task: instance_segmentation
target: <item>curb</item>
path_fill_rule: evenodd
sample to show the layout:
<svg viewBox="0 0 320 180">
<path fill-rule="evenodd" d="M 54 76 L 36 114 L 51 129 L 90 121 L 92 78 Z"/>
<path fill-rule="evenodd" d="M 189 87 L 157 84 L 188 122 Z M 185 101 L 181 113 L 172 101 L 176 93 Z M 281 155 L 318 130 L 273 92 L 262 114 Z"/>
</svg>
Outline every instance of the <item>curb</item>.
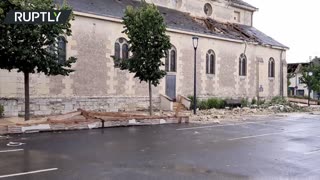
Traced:
<svg viewBox="0 0 320 180">
<path fill-rule="evenodd" d="M 148 118 L 143 118 L 120 120 L 107 120 L 109 121 L 98 119 L 83 120 L 57 121 L 59 120 L 54 121 L 50 121 L 50 120 L 45 123 L 41 124 L 24 124 L 26 125 L 19 124 L 0 126 L 0 135 L 13 134 L 31 133 L 46 132 L 57 131 L 80 130 L 104 128 L 120 127 L 135 126 L 144 126 L 155 125 L 172 124 L 189 123 L 189 117 L 184 116 L 182 117 L 170 117 Z"/>
</svg>

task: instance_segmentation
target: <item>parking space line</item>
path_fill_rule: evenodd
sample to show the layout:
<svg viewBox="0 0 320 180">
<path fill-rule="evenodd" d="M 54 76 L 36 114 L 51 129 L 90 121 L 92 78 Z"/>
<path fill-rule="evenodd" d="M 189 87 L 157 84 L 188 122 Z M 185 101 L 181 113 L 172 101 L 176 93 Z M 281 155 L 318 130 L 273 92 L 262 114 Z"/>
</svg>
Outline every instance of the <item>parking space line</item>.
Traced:
<svg viewBox="0 0 320 180">
<path fill-rule="evenodd" d="M 23 151 L 25 149 L 14 149 L 10 150 L 4 150 L 0 151 L 0 153 L 4 153 L 11 152 Z"/>
<path fill-rule="evenodd" d="M 250 122 L 246 123 L 242 123 L 234 124 L 218 125 L 202 126 L 187 128 L 180 128 L 175 130 L 179 130 L 177 131 L 187 130 L 202 129 L 210 128 L 219 127 L 235 126 L 250 124 L 257 124 L 257 122 Z"/>
<path fill-rule="evenodd" d="M 228 141 L 232 141 L 246 139 L 261 137 L 273 135 L 276 135 L 286 133 L 293 133 L 307 131 L 309 130 L 298 130 L 296 131 L 285 131 L 274 133 L 261 134 L 259 135 L 247 136 L 236 138 L 228 139 Z"/>
<path fill-rule="evenodd" d="M 25 175 L 39 173 L 45 172 L 58 170 L 58 168 L 49 168 L 51 169 L 47 169 L 32 171 L 26 172 L 13 174 L 3 175 L 0 176 L 0 180 L 2 178 L 12 177 Z"/>
<path fill-rule="evenodd" d="M 304 153 L 305 155 L 309 155 L 313 154 L 318 153 L 320 152 L 320 149 L 318 149 L 316 150 Z"/>
<path fill-rule="evenodd" d="M 252 122 L 240 123 L 232 124 L 218 125 L 202 126 L 187 128 L 180 128 L 175 130 L 179 131 L 186 130 L 203 129 L 218 127 L 224 127 L 233 126 L 237 126 L 251 124 L 259 124 L 267 126 L 272 126 L 281 128 L 281 126 L 272 125 L 268 124 L 264 124 L 264 123 L 271 122 L 282 122 L 280 121 L 289 122 L 297 122 L 297 120 L 272 120 L 268 121 Z"/>
</svg>

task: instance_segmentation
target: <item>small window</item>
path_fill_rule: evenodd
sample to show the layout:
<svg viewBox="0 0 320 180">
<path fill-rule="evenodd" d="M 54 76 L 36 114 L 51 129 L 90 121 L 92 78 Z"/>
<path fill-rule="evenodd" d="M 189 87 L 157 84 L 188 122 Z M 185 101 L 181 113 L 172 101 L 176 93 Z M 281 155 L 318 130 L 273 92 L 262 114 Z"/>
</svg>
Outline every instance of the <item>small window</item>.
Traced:
<svg viewBox="0 0 320 180">
<path fill-rule="evenodd" d="M 304 90 L 297 90 L 297 96 L 304 96 L 305 92 Z"/>
<path fill-rule="evenodd" d="M 213 12 L 213 10 L 211 4 L 207 3 L 204 5 L 204 12 L 207 16 L 211 16 Z"/>
<path fill-rule="evenodd" d="M 169 72 L 169 60 L 170 56 L 169 55 L 169 51 L 166 51 L 165 54 L 165 71 L 168 72 Z"/>
<path fill-rule="evenodd" d="M 128 59 L 129 57 L 129 46 L 127 40 L 124 38 L 119 38 L 115 43 L 115 50 L 114 54 L 115 62 L 115 67 L 119 67 L 119 64 L 120 60 Z"/>
<path fill-rule="evenodd" d="M 269 59 L 268 68 L 268 77 L 274 78 L 275 76 L 275 62 L 273 58 L 271 58 Z"/>
<path fill-rule="evenodd" d="M 239 75 L 242 76 L 246 76 L 247 74 L 247 58 L 245 54 L 241 54 L 239 60 Z"/>
<path fill-rule="evenodd" d="M 58 61 L 61 65 L 62 64 L 66 62 L 66 41 L 65 37 L 61 36 L 58 39 Z"/>
<path fill-rule="evenodd" d="M 300 84 L 304 84 L 303 79 L 302 81 L 302 77 L 301 77 L 298 79 L 299 83 Z"/>
<path fill-rule="evenodd" d="M 170 52 L 171 56 L 170 61 L 170 71 L 172 72 L 176 72 L 176 51 L 175 50 L 171 50 L 171 54 Z"/>
<path fill-rule="evenodd" d="M 240 12 L 238 11 L 234 11 L 234 21 L 240 23 Z"/>
<path fill-rule="evenodd" d="M 120 59 L 121 58 L 120 53 L 121 49 L 120 51 L 120 44 L 119 43 L 115 43 L 115 55 L 114 55 L 116 59 Z"/>
<path fill-rule="evenodd" d="M 128 55 L 129 49 L 127 42 L 126 44 L 125 42 L 122 46 L 122 59 L 128 59 L 129 57 L 129 53 Z"/>
<path fill-rule="evenodd" d="M 164 54 L 166 54 L 165 61 L 165 70 L 168 72 L 176 72 L 176 67 L 177 59 L 176 48 L 172 45 L 171 49 Z"/>
<path fill-rule="evenodd" d="M 67 46 L 67 42 L 65 38 L 66 37 L 60 36 L 56 39 L 55 43 L 49 46 L 48 45 L 47 51 L 56 58 L 57 58 L 57 62 L 60 64 L 62 64 L 66 62 L 66 54 Z"/>
<path fill-rule="evenodd" d="M 215 74 L 215 54 L 213 50 L 209 50 L 206 55 L 206 73 L 209 74 Z"/>
</svg>

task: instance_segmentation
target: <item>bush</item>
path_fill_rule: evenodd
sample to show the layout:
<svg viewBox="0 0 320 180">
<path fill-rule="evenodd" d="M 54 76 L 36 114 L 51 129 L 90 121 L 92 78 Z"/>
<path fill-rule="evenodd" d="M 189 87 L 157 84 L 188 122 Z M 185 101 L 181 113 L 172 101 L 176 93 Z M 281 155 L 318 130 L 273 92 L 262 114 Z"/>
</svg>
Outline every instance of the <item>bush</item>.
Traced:
<svg viewBox="0 0 320 180">
<path fill-rule="evenodd" d="M 188 97 L 191 101 L 190 105 L 190 109 L 193 109 L 194 103 L 194 97 L 192 96 L 188 96 Z M 197 103 L 197 109 L 199 106 L 199 101 L 198 97 L 196 101 Z"/>
<path fill-rule="evenodd" d="M 215 108 L 218 109 L 219 104 L 219 100 L 216 98 L 211 98 L 207 100 L 207 104 L 209 109 Z"/>
<path fill-rule="evenodd" d="M 277 97 L 273 97 L 270 102 L 272 104 L 276 104 L 287 105 L 288 104 L 288 100 L 287 102 L 286 98 L 279 96 L 275 96 Z"/>
<path fill-rule="evenodd" d="M 4 109 L 3 105 L 0 104 L 0 117 L 3 117 Z"/>
<path fill-rule="evenodd" d="M 257 100 L 257 105 L 260 105 L 258 106 L 265 104 L 265 100 L 261 99 L 258 101 Z"/>
<path fill-rule="evenodd" d="M 199 104 L 198 105 L 198 106 L 200 110 L 204 110 L 209 109 L 208 106 L 208 101 L 204 100 L 202 102 L 201 100 Z"/>
<path fill-rule="evenodd" d="M 248 107 L 249 106 L 249 102 L 247 98 L 245 99 L 244 97 L 241 101 L 241 107 Z"/>
<path fill-rule="evenodd" d="M 219 99 L 218 102 L 218 109 L 224 109 L 226 106 L 226 100 L 222 99 Z"/>
<path fill-rule="evenodd" d="M 226 106 L 226 101 L 224 99 L 216 98 L 209 98 L 208 100 L 204 100 L 200 101 L 197 97 L 197 108 L 199 108 L 201 110 L 211 109 L 213 108 L 220 109 L 224 109 Z M 194 104 L 193 101 L 193 96 L 188 96 L 188 97 L 191 101 L 191 109 L 192 109 Z"/>
<path fill-rule="evenodd" d="M 254 98 L 253 97 L 251 104 L 253 105 L 257 104 L 257 100 Z"/>
</svg>

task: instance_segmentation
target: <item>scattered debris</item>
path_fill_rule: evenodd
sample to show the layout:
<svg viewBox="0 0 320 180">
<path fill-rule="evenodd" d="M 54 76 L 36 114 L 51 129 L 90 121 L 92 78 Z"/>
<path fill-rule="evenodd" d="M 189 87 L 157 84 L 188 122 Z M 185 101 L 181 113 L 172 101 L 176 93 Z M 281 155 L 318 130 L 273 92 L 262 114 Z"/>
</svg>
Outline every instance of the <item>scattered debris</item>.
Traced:
<svg viewBox="0 0 320 180">
<path fill-rule="evenodd" d="M 246 117 L 254 116 L 275 115 L 279 117 L 286 117 L 288 114 L 279 114 L 282 113 L 305 112 L 313 112 L 313 114 L 320 114 L 320 107 L 304 107 L 297 104 L 290 103 L 286 102 L 281 102 L 280 100 L 274 102 L 261 105 L 262 106 L 253 105 L 250 107 L 245 107 L 241 108 L 239 107 L 232 109 L 227 108 L 225 109 L 217 109 L 201 110 L 197 111 L 197 115 L 194 115 L 190 112 L 185 112 L 185 114 L 190 116 L 190 123 L 199 123 L 203 124 L 208 123 L 214 123 L 219 124 L 223 121 L 245 121 L 250 118 Z M 319 111 L 319 113 L 316 112 Z"/>
<path fill-rule="evenodd" d="M 112 127 L 127 126 L 155 125 L 178 123 L 189 123 L 189 116 L 176 116 L 172 113 L 163 113 L 152 116 L 147 115 L 147 113 L 141 112 L 105 112 L 87 111 L 82 109 L 78 109 L 78 111 L 56 116 L 44 117 L 40 119 L 33 119 L 29 121 L 24 121 L 21 117 L 20 119 L 14 118 L 12 122 L 8 117 L 7 121 L 8 123 L 3 125 L 3 130 L 0 129 L 0 134 L 10 134 L 31 133 L 45 131 L 77 130 L 84 129 L 91 129 Z"/>
</svg>

